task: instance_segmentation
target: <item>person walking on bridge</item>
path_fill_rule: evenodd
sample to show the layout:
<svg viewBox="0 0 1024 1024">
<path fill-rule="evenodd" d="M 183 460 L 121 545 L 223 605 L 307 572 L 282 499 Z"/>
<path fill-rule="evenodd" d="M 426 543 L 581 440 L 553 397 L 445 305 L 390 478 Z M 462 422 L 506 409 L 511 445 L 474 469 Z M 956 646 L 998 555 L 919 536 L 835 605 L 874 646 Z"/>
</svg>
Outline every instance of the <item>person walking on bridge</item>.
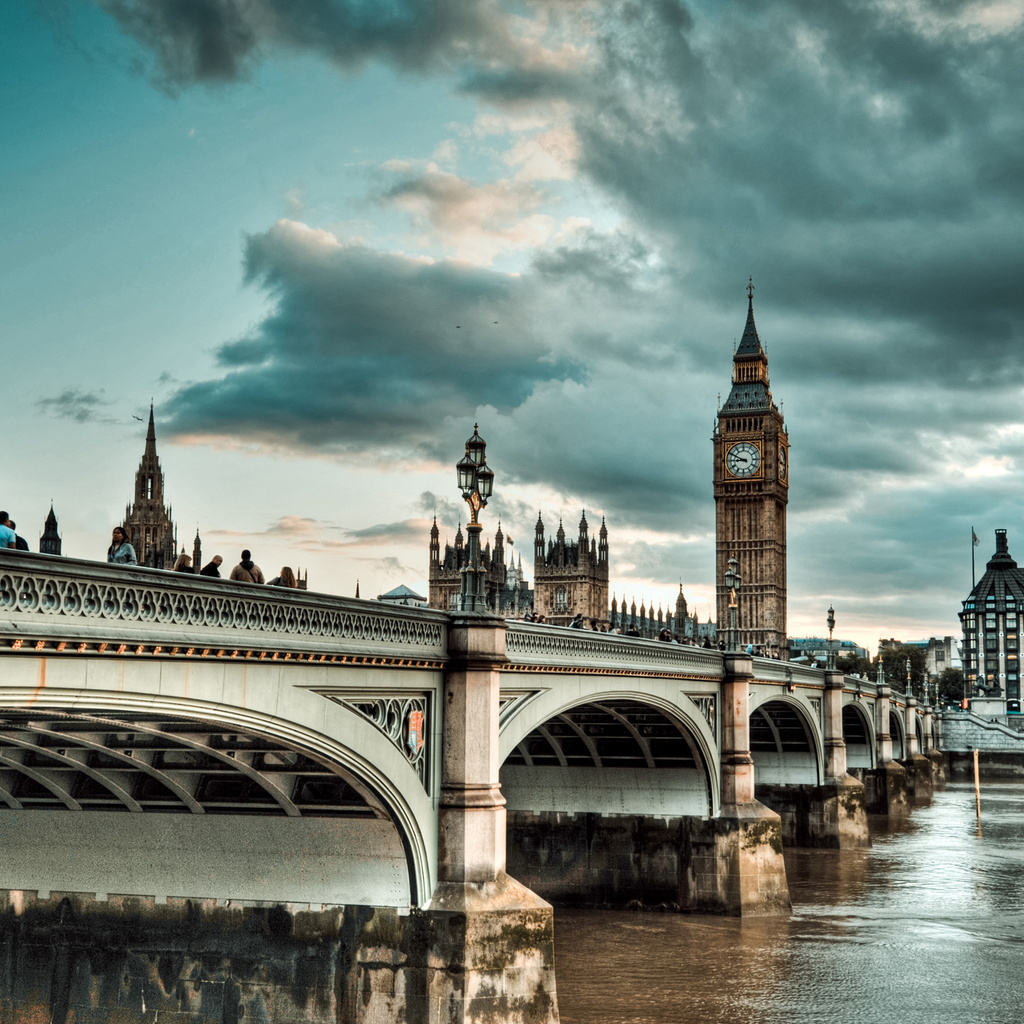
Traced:
<svg viewBox="0 0 1024 1024">
<path fill-rule="evenodd" d="M 265 584 L 265 578 L 260 568 L 252 560 L 250 551 L 246 549 L 241 552 L 241 562 L 233 568 L 230 575 L 230 580 L 258 584 Z"/>
<path fill-rule="evenodd" d="M 112 541 L 107 553 L 107 563 L 134 565 L 138 564 L 135 550 L 129 540 L 129 535 L 123 527 L 115 526 L 112 532 Z"/>
<path fill-rule="evenodd" d="M 15 545 L 16 550 L 29 551 L 30 549 L 28 542 L 17 533 L 15 520 L 7 519 L 7 525 L 9 529 L 15 532 Z"/>
<path fill-rule="evenodd" d="M 297 582 L 293 571 L 288 565 L 281 568 L 280 575 L 269 581 L 268 586 L 282 587 L 287 588 L 297 588 Z"/>
<path fill-rule="evenodd" d="M 210 562 L 201 569 L 200 575 L 209 577 L 220 578 L 220 573 L 219 568 L 223 561 L 222 555 L 215 555 Z"/>
<path fill-rule="evenodd" d="M 0 548 L 16 548 L 16 534 L 11 525 L 6 511 L 0 511 Z"/>
</svg>

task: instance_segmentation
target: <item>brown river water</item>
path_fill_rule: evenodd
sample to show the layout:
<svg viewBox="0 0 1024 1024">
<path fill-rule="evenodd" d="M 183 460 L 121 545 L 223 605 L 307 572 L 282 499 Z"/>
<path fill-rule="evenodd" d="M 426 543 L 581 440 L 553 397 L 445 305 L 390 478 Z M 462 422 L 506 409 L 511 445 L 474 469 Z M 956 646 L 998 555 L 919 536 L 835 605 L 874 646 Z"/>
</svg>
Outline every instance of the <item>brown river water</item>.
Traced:
<svg viewBox="0 0 1024 1024">
<path fill-rule="evenodd" d="M 790 919 L 745 920 L 674 914 L 556 910 L 556 970 L 561 1024 L 881 1024 L 1024 1024 L 1024 783 L 982 783 L 982 824 L 977 821 L 973 785 L 954 784 L 898 827 L 872 818 L 872 849 L 862 851 L 798 850 L 785 855 L 794 911 Z"/>
</svg>

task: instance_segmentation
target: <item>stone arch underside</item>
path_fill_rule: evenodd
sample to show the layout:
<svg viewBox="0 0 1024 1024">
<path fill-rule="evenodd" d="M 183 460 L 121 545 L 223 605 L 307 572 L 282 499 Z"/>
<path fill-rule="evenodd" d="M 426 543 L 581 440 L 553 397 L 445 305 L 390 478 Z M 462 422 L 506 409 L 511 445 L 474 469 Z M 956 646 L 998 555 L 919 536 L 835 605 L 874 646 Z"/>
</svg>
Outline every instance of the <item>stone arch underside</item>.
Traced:
<svg viewBox="0 0 1024 1024">
<path fill-rule="evenodd" d="M 0 885 L 12 889 L 310 904 L 410 905 L 416 885 L 408 845 L 392 811 L 370 784 L 328 757 L 256 726 L 251 717 L 247 726 L 122 707 L 88 711 L 50 707 L 0 711 L 0 819 L 4 832 L 4 861 Z"/>
<path fill-rule="evenodd" d="M 903 760 L 907 755 L 904 724 L 902 720 L 902 715 L 894 711 L 890 710 L 889 717 L 889 729 L 892 746 L 892 755 L 895 760 Z"/>
<path fill-rule="evenodd" d="M 809 722 L 793 704 L 773 699 L 755 708 L 750 714 L 750 749 L 754 764 L 755 784 L 760 785 L 780 785 L 819 784 L 821 780 L 821 764 L 818 744 Z"/>
<path fill-rule="evenodd" d="M 842 720 L 843 738 L 846 745 L 847 768 L 872 768 L 874 764 L 874 745 L 871 728 L 866 712 L 859 704 L 847 703 L 842 707 Z"/>
<path fill-rule="evenodd" d="M 698 744 L 685 723 L 662 709 L 632 698 L 605 696 L 560 711 L 535 728 L 514 747 L 501 767 L 501 785 L 509 811 L 540 813 L 548 812 L 593 813 L 607 815 L 707 816 L 711 810 L 713 794 L 708 766 Z"/>
</svg>

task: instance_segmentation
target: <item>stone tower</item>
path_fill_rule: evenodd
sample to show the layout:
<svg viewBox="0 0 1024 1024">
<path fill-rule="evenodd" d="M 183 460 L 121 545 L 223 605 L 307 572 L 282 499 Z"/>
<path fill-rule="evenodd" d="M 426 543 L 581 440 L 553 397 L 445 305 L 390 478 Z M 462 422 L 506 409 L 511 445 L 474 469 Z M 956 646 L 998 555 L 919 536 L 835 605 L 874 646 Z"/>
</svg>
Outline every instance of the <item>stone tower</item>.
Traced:
<svg viewBox="0 0 1024 1024">
<path fill-rule="evenodd" d="M 58 523 L 51 502 L 51 508 L 45 520 L 44 531 L 40 538 L 39 547 L 40 553 L 62 555 L 62 541 L 58 531 Z"/>
<path fill-rule="evenodd" d="M 561 521 L 555 538 L 545 546 L 544 526 L 540 514 L 536 525 L 534 582 L 535 590 L 535 610 L 545 615 L 547 622 L 558 625 L 568 625 L 576 613 L 582 613 L 585 618 L 608 619 L 609 595 L 609 558 L 607 529 L 603 519 L 597 540 L 589 536 L 589 526 L 584 512 L 580 519 L 578 540 L 568 542 Z"/>
<path fill-rule="evenodd" d="M 727 635 L 730 620 L 729 593 L 723 582 L 730 557 L 738 558 L 741 583 L 738 595 L 737 642 L 743 648 L 752 643 L 786 658 L 787 618 L 786 516 L 789 481 L 789 441 L 783 418 L 772 398 L 768 372 L 768 360 L 757 333 L 752 306 L 753 284 L 748 284 L 748 313 L 742 339 L 734 355 L 732 385 L 728 398 L 719 411 L 714 434 L 714 494 L 716 509 L 716 607 L 719 635 Z"/>
<path fill-rule="evenodd" d="M 151 404 L 145 449 L 136 475 L 134 501 L 126 510 L 125 527 L 128 531 L 140 565 L 169 569 L 173 568 L 177 547 L 175 530 L 169 509 L 165 507 L 163 497 L 164 478 L 157 455 L 153 409 Z"/>
</svg>

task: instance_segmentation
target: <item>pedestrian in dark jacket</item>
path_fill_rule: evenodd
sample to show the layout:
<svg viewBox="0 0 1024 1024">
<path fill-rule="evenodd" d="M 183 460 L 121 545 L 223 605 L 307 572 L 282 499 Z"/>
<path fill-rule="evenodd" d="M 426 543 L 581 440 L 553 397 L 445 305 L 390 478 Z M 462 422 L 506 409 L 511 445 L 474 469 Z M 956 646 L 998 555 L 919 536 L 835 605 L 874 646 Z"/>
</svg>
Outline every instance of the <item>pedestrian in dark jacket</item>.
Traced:
<svg viewBox="0 0 1024 1024">
<path fill-rule="evenodd" d="M 216 555 L 200 570 L 200 575 L 217 578 L 220 578 L 219 566 L 223 563 L 223 559 L 221 555 Z"/>
<path fill-rule="evenodd" d="M 15 531 L 16 535 L 15 542 L 15 547 L 17 550 L 28 551 L 30 550 L 29 545 L 25 539 L 16 533 L 16 532 L 16 523 L 12 520 L 8 519 L 7 524 L 12 531 Z"/>
</svg>

